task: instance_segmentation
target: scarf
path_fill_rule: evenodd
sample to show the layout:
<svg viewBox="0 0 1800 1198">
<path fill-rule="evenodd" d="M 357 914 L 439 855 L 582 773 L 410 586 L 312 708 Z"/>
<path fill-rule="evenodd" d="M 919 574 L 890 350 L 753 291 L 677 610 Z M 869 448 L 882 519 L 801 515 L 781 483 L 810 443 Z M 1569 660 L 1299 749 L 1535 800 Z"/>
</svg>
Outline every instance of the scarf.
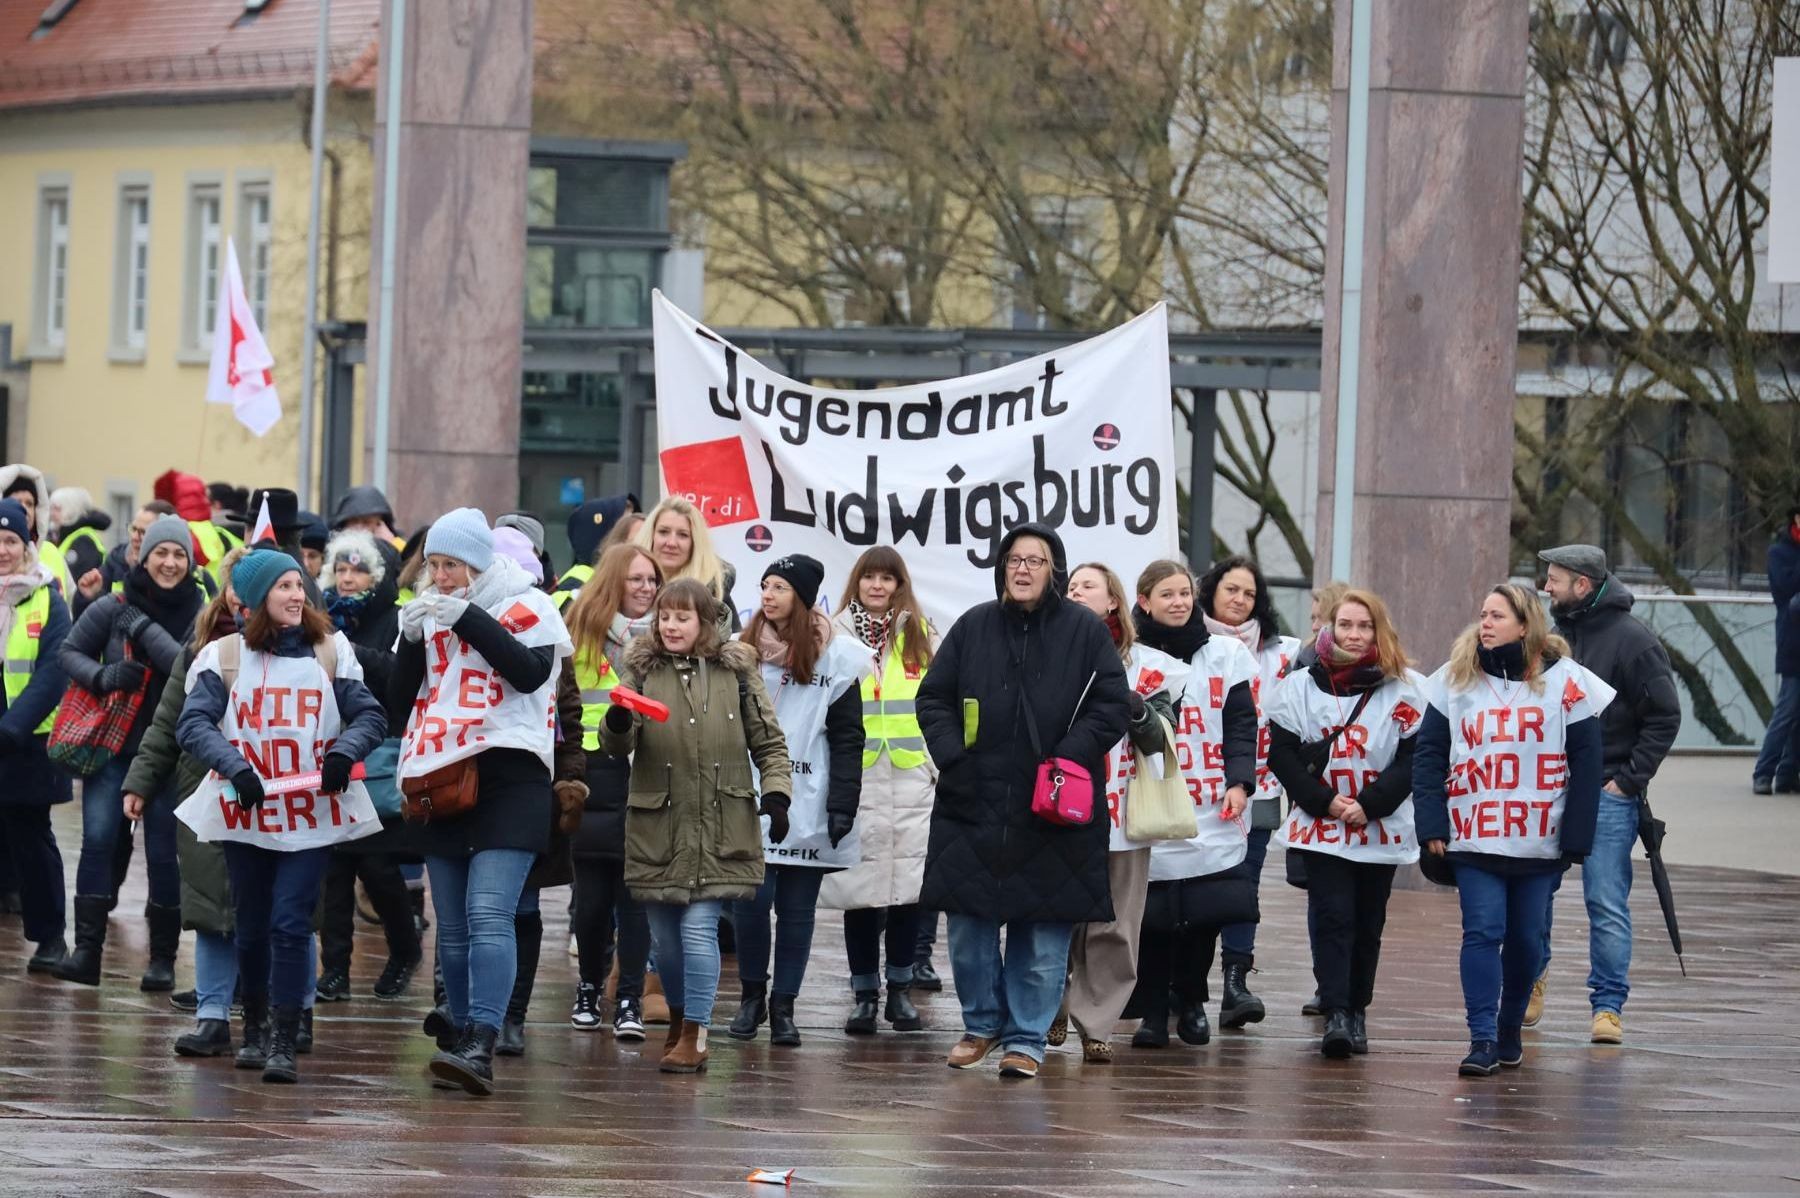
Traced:
<svg viewBox="0 0 1800 1198">
<path fill-rule="evenodd" d="M 1525 676 L 1525 658 L 1522 640 L 1491 648 L 1477 645 L 1478 661 L 1483 671 L 1490 675 L 1511 681 L 1522 681 Z"/>
<path fill-rule="evenodd" d="M 166 588 L 155 582 L 143 565 L 139 564 L 131 570 L 124 581 L 123 594 L 126 601 L 149 615 L 154 622 L 178 642 L 186 639 L 205 600 L 192 574 L 184 574 L 175 585 Z"/>
<path fill-rule="evenodd" d="M 0 578 L 0 645 L 5 644 L 15 620 L 16 608 L 27 600 L 38 590 L 51 584 L 52 579 L 49 571 L 32 555 L 27 559 L 28 563 L 20 573 Z"/>
<path fill-rule="evenodd" d="M 857 599 L 852 598 L 848 607 L 853 632 L 856 637 L 874 650 L 877 660 L 881 658 L 893 629 L 900 616 L 891 608 L 885 613 L 877 614 L 870 611 Z"/>
<path fill-rule="evenodd" d="M 1132 613 L 1138 640 L 1151 648 L 1156 649 L 1184 662 L 1190 661 L 1209 639 L 1209 633 L 1198 608 L 1192 613 L 1185 625 L 1177 628 L 1159 624 L 1140 608 L 1134 606 Z"/>
<path fill-rule="evenodd" d="M 1262 629 L 1259 621 L 1253 618 L 1239 625 L 1229 625 L 1202 612 L 1202 617 L 1205 627 L 1211 635 L 1237 639 L 1249 650 L 1254 658 L 1259 654 L 1262 644 Z"/>
<path fill-rule="evenodd" d="M 785 667 L 790 663 L 791 647 L 768 622 L 760 624 L 756 646 L 761 660 L 767 663 Z M 823 613 L 815 609 L 810 612 L 814 630 L 821 648 L 831 640 L 832 632 L 829 620 Z"/>
<path fill-rule="evenodd" d="M 350 596 L 345 596 L 333 591 L 326 595 L 326 610 L 337 630 L 351 634 L 360 623 L 375 593 L 371 590 Z"/>
<path fill-rule="evenodd" d="M 630 641 L 638 636 L 650 632 L 655 622 L 655 609 L 653 608 L 644 615 L 634 620 L 619 612 L 615 613 L 606 637 L 606 653 L 609 658 L 616 658 Z"/>
<path fill-rule="evenodd" d="M 496 555 L 489 569 L 475 575 L 471 585 L 460 595 L 472 604 L 490 612 L 503 600 L 519 596 L 535 588 L 530 575 L 514 561 L 502 555 Z M 418 590 L 420 596 L 441 593 L 432 585 L 427 583 Z"/>
<path fill-rule="evenodd" d="M 1104 622 L 1116 648 L 1123 643 L 1124 627 L 1117 611 L 1108 612 L 1104 618 Z"/>
<path fill-rule="evenodd" d="M 1332 693 L 1340 695 L 1365 691 L 1380 685 L 1386 677 L 1378 663 L 1379 649 L 1374 645 L 1359 656 L 1337 646 L 1328 625 L 1321 629 L 1316 642 L 1319 668 L 1326 674 Z"/>
</svg>

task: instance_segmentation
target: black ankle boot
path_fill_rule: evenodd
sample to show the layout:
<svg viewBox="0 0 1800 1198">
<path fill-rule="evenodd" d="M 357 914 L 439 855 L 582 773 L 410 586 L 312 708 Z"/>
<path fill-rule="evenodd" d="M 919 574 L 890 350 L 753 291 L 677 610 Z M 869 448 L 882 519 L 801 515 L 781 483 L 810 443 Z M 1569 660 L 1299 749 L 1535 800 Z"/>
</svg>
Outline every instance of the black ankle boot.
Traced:
<svg viewBox="0 0 1800 1198">
<path fill-rule="evenodd" d="M 1177 1034 L 1182 1041 L 1191 1045 L 1200 1046 L 1209 1043 L 1211 1036 L 1211 1029 L 1203 1000 L 1191 1001 L 1183 1000 L 1177 1023 Z"/>
<path fill-rule="evenodd" d="M 295 1084 L 298 1080 L 296 1041 L 300 1022 L 300 1010 L 293 1007 L 274 1008 L 271 1017 L 271 1027 L 262 1079 L 265 1083 L 280 1084 Z"/>
<path fill-rule="evenodd" d="M 459 1086 L 471 1095 L 490 1096 L 494 1091 L 492 1059 L 500 1030 L 490 1025 L 471 1025 L 462 1035 L 454 1049 L 437 1053 L 431 1060 L 429 1068 L 434 1079 Z"/>
<path fill-rule="evenodd" d="M 503 1056 L 523 1056 L 525 1052 L 525 1021 L 540 959 L 543 928 L 541 913 L 515 914 L 517 964 L 514 987 L 498 1034 L 495 1052 Z"/>
<path fill-rule="evenodd" d="M 874 1035 L 877 1029 L 877 1004 L 881 993 L 877 990 L 860 990 L 855 992 L 856 1005 L 853 1012 L 846 1021 L 844 1028 L 845 1034 L 856 1035 Z"/>
<path fill-rule="evenodd" d="M 241 1069 L 260 1069 L 266 1067 L 269 1037 L 269 1011 L 266 996 L 246 996 L 243 1001 L 243 1035 L 242 1044 L 236 1055 L 235 1066 Z"/>
<path fill-rule="evenodd" d="M 1337 1060 L 1347 1059 L 1353 1052 L 1353 1040 L 1349 1013 L 1341 1009 L 1335 1009 L 1328 1012 L 1320 1050 L 1326 1057 Z"/>
<path fill-rule="evenodd" d="M 1362 1009 L 1356 1009 L 1349 1012 L 1350 1032 L 1352 1044 L 1352 1052 L 1357 1055 L 1367 1055 L 1369 1050 L 1366 1025 L 1366 1012 Z"/>
<path fill-rule="evenodd" d="M 441 1051 L 451 1051 L 461 1039 L 462 1030 L 455 1023 L 447 1006 L 441 1003 L 429 1012 L 423 1022 L 423 1029 L 426 1034 L 432 1036 Z"/>
<path fill-rule="evenodd" d="M 147 908 L 149 948 L 149 961 L 140 981 L 140 990 L 146 992 L 171 992 L 174 984 L 174 967 L 181 935 L 181 910 L 179 906 L 165 906 L 152 903 Z"/>
<path fill-rule="evenodd" d="M 800 1046 L 801 1036 L 793 1017 L 793 1009 L 796 996 L 776 994 L 771 996 L 768 1006 L 768 1014 L 771 1033 L 770 1041 L 773 1046 Z"/>
<path fill-rule="evenodd" d="M 890 984 L 887 991 L 887 998 L 884 1017 L 897 1031 L 915 1031 L 922 1030 L 922 1020 L 920 1014 L 910 999 L 909 986 Z"/>
<path fill-rule="evenodd" d="M 307 1055 L 312 1053 L 314 1045 L 314 1025 L 313 1021 L 314 1011 L 310 1008 L 303 1008 L 300 1013 L 300 1018 L 295 1043 L 297 1053 L 301 1055 Z"/>
<path fill-rule="evenodd" d="M 59 934 L 38 944 L 35 952 L 27 964 L 27 972 L 34 974 L 49 974 L 54 975 L 65 959 L 68 952 L 67 944 L 63 936 Z"/>
<path fill-rule="evenodd" d="M 1227 1029 L 1238 1029 L 1250 1023 L 1262 1022 L 1266 1013 L 1264 1003 L 1247 988 L 1247 976 L 1251 966 L 1241 963 L 1231 963 L 1223 966 L 1224 988 L 1221 1009 L 1221 1025 Z"/>
<path fill-rule="evenodd" d="M 54 976 L 66 981 L 93 986 L 100 984 L 102 952 L 105 939 L 110 899 L 105 896 L 77 896 L 74 900 L 75 930 L 75 946 L 54 970 Z"/>
<path fill-rule="evenodd" d="M 740 1040 L 754 1039 L 759 1026 L 768 1019 L 770 1014 L 766 982 L 743 982 L 740 1009 L 727 1028 L 728 1035 Z"/>
<path fill-rule="evenodd" d="M 207 1058 L 225 1055 L 233 1052 L 229 1020 L 199 1019 L 194 1029 L 178 1038 L 174 1045 L 175 1055 L 186 1058 Z"/>
</svg>

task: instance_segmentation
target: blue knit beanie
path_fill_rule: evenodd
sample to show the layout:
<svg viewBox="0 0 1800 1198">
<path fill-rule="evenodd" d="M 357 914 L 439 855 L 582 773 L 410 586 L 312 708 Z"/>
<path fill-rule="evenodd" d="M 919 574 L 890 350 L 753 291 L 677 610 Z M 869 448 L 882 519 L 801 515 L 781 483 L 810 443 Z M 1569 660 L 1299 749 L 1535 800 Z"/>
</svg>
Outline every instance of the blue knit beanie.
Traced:
<svg viewBox="0 0 1800 1198">
<path fill-rule="evenodd" d="M 243 606 L 253 611 L 260 609 L 276 583 L 288 572 L 303 573 L 301 565 L 291 556 L 283 552 L 260 549 L 249 553 L 238 562 L 231 572 L 231 586 Z"/>
<path fill-rule="evenodd" d="M 0 529 L 14 534 L 28 545 L 35 541 L 35 530 L 27 516 L 24 506 L 17 500 L 10 498 L 0 499 Z"/>
<path fill-rule="evenodd" d="M 426 538 L 425 553 L 446 556 L 462 562 L 478 572 L 485 572 L 491 568 L 494 556 L 493 535 L 483 511 L 473 508 L 459 508 L 447 513 L 434 522 Z"/>
</svg>

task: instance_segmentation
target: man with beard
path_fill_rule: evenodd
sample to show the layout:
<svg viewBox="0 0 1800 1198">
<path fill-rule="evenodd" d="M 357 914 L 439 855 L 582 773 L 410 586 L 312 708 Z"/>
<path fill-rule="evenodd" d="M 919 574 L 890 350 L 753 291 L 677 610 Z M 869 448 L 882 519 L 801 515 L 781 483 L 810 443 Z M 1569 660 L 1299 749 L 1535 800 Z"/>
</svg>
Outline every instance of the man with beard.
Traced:
<svg viewBox="0 0 1800 1198">
<path fill-rule="evenodd" d="M 1542 551 L 1539 557 L 1548 564 L 1545 586 L 1558 633 L 1568 640 L 1574 660 L 1614 688 L 1618 695 L 1601 716 L 1605 779 L 1592 850 L 1581 864 L 1584 895 L 1590 923 L 1592 1042 L 1610 1044 L 1622 1043 L 1621 1011 L 1627 996 L 1632 941 L 1628 900 L 1632 880 L 1631 851 L 1637 836 L 1639 809 L 1648 785 L 1672 745 L 1682 719 L 1669 656 L 1656 635 L 1630 614 L 1635 597 L 1608 569 L 1604 552 L 1595 546 L 1575 544 Z M 1532 1027 L 1541 1016 L 1549 962 L 1549 925 L 1546 921 L 1545 970 L 1536 983 L 1524 1024 Z"/>
</svg>

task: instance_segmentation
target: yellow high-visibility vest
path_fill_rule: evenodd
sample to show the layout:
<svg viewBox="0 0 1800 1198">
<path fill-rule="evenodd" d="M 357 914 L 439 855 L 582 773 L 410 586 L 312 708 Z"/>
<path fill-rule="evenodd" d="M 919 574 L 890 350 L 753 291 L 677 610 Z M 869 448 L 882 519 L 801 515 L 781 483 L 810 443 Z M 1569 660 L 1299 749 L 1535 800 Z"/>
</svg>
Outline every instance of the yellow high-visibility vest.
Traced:
<svg viewBox="0 0 1800 1198">
<path fill-rule="evenodd" d="M 925 742 L 916 711 L 916 697 L 926 671 L 923 667 L 909 673 L 903 661 L 903 638 L 897 635 L 881 675 L 865 677 L 861 684 L 865 743 L 862 766 L 865 770 L 873 766 L 885 747 L 896 769 L 910 770 L 923 765 L 927 758 Z"/>
<path fill-rule="evenodd" d="M 586 648 L 576 652 L 574 671 L 582 702 L 583 749 L 588 752 L 600 752 L 600 736 L 601 724 L 611 703 L 612 688 L 620 684 L 620 680 L 609 659 L 601 653 L 597 662 Z"/>
<path fill-rule="evenodd" d="M 50 590 L 48 586 L 40 588 L 18 607 L 6 644 L 3 671 L 3 687 L 9 708 L 20 698 L 31 680 L 38 660 L 41 636 L 51 610 Z M 54 726 L 56 713 L 53 709 L 33 732 L 37 735 L 47 735 Z"/>
<path fill-rule="evenodd" d="M 69 573 L 65 557 L 56 544 L 46 540 L 38 544 L 38 557 L 57 583 L 66 602 L 72 601 L 75 593 L 74 582 Z"/>
<path fill-rule="evenodd" d="M 106 555 L 106 548 L 97 531 L 90 527 L 85 527 L 68 535 L 57 546 L 57 551 L 66 560 L 72 553 L 77 542 L 89 541 L 103 562 Z"/>
<path fill-rule="evenodd" d="M 593 578 L 595 571 L 594 566 L 579 564 L 570 568 L 558 581 L 558 589 L 552 592 L 551 601 L 559 611 L 563 610 L 579 593 L 581 587 Z M 572 588 L 563 589 L 563 585 L 573 580 L 579 585 Z"/>
</svg>

